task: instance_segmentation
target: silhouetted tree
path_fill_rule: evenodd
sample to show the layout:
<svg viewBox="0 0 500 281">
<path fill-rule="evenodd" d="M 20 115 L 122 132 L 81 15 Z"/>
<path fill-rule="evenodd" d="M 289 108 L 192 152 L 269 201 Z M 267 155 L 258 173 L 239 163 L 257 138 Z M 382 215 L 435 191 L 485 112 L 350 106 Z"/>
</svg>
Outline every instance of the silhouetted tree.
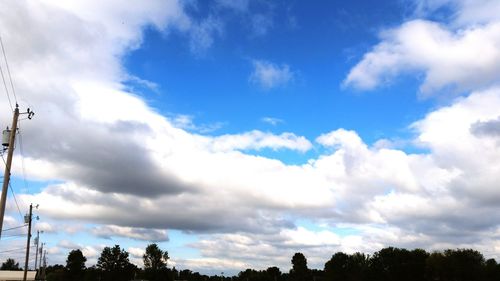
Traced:
<svg viewBox="0 0 500 281">
<path fill-rule="evenodd" d="M 144 256 L 143 254 L 144 267 L 147 269 L 157 270 L 166 268 L 168 259 L 169 259 L 168 252 L 166 251 L 162 251 L 155 242 L 154 244 L 149 244 L 146 248 Z"/>
<path fill-rule="evenodd" d="M 401 280 L 424 280 L 425 276 L 426 258 L 427 260 L 428 255 L 425 251 L 418 249 L 411 252 L 405 249 L 389 247 L 376 252 L 370 260 L 370 280 L 398 281 Z"/>
<path fill-rule="evenodd" d="M 19 263 L 14 260 L 15 259 L 9 258 L 4 262 L 3 262 L 0 269 L 3 270 L 23 270 L 19 267 Z"/>
<path fill-rule="evenodd" d="M 86 268 L 85 263 L 87 260 L 85 256 L 83 254 L 81 250 L 77 249 L 78 250 L 72 250 L 68 255 L 66 262 L 66 279 L 72 281 L 82 281 L 84 277 Z"/>
<path fill-rule="evenodd" d="M 275 267 L 270 267 L 266 269 L 265 273 L 266 273 L 267 280 L 272 281 L 277 281 L 281 280 L 282 273 L 278 267 L 274 266 Z"/>
<path fill-rule="evenodd" d="M 129 253 L 122 249 L 121 250 L 119 245 L 115 245 L 113 248 L 107 247 L 104 248 L 99 258 L 97 263 L 97 267 L 100 271 L 102 281 L 128 281 L 133 277 L 136 270 L 136 266 L 132 265 L 129 261 Z"/>
<path fill-rule="evenodd" d="M 458 249 L 456 250 L 447 250 L 444 252 L 445 260 L 445 266 L 449 274 L 449 280 L 464 281 L 470 281 L 479 280 L 481 276 L 483 265 L 484 267 L 484 258 L 482 254 L 477 251 L 470 249 Z"/>
<path fill-rule="evenodd" d="M 85 271 L 85 275 L 84 280 L 87 281 L 94 281 L 99 280 L 99 270 L 94 266 L 90 267 L 88 267 Z"/>
<path fill-rule="evenodd" d="M 144 269 L 144 278 L 153 281 L 165 280 L 168 276 L 168 279 L 176 279 L 177 272 L 175 269 L 168 273 L 167 266 L 167 262 L 169 258 L 168 252 L 160 249 L 156 243 L 148 245 L 145 250 L 145 254 L 143 255 Z"/>
<path fill-rule="evenodd" d="M 49 281 L 66 281 L 65 274 L 66 276 L 66 270 L 64 266 L 59 264 L 55 264 L 57 265 L 49 266 L 46 269 L 46 280 Z"/>
<path fill-rule="evenodd" d="M 484 280 L 489 281 L 496 281 L 500 280 L 500 265 L 493 259 L 488 259 L 485 263 L 484 276 Z"/>
<path fill-rule="evenodd" d="M 307 260 L 305 256 L 301 253 L 299 252 L 300 253 L 295 253 L 291 261 L 292 265 L 292 269 L 290 270 L 290 274 L 289 276 L 291 280 L 302 281 L 312 280 L 311 279 L 311 278 L 309 270 L 307 266 Z"/>
<path fill-rule="evenodd" d="M 325 280 L 332 281 L 340 280 L 351 281 L 358 281 L 365 280 L 365 275 L 367 270 L 368 262 L 368 257 L 360 253 L 356 253 L 352 255 L 348 255 L 339 251 L 338 253 L 334 254 L 330 260 L 325 264 L 324 273 Z"/>
</svg>

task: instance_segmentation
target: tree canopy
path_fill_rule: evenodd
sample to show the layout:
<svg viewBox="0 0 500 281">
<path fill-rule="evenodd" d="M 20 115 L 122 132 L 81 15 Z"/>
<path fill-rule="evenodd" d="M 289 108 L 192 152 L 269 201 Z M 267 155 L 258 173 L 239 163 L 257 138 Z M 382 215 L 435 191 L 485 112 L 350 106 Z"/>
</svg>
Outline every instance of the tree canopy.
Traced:
<svg viewBox="0 0 500 281">
<path fill-rule="evenodd" d="M 231 277 L 218 275 L 208 276 L 186 269 L 178 271 L 174 268 L 167 268 L 168 255 L 167 251 L 162 250 L 155 244 L 151 244 L 146 247 L 143 258 L 144 268 L 140 269 L 130 263 L 129 254 L 118 245 L 104 248 L 95 267 L 84 268 L 86 259 L 80 250 L 73 250 L 68 255 L 66 266 L 56 265 L 47 267 L 47 281 L 63 281 L 72 280 L 93 281 L 97 280 L 106 281 L 127 281 L 134 278 L 152 281 L 168 281 L 179 280 L 202 281 L 375 281 L 379 280 L 388 281 L 496 281 L 500 280 L 500 265 L 493 259 L 486 260 L 480 252 L 470 249 L 451 249 L 438 252 L 429 253 L 421 249 L 410 250 L 391 247 L 384 248 L 370 256 L 362 253 L 347 254 L 340 252 L 334 253 L 324 265 L 324 270 L 309 269 L 306 256 L 299 252 L 294 254 L 291 260 L 291 267 L 289 273 L 282 273 L 278 267 L 272 266 L 264 270 L 246 269 Z M 7 270 L 19 269 L 19 265 L 11 258 L 2 264 L 2 269 Z M 74 275 L 69 273 L 81 273 Z"/>
<path fill-rule="evenodd" d="M 77 250 L 72 250 L 68 255 L 66 262 L 66 279 L 68 280 L 75 281 L 79 281 L 83 280 L 85 272 L 85 267 L 86 269 L 85 263 L 88 259 L 85 257 L 80 249 L 75 249 Z"/>
<path fill-rule="evenodd" d="M 115 245 L 113 248 L 105 247 L 101 253 L 100 257 L 98 258 L 97 267 L 101 272 L 102 281 L 127 281 L 133 278 L 136 267 L 130 263 L 129 258 L 129 254 L 125 250 L 121 249 L 119 245 Z"/>
<path fill-rule="evenodd" d="M 149 244 L 146 248 L 145 253 L 143 256 L 143 260 L 145 269 L 149 269 L 156 270 L 164 269 L 167 267 L 167 263 L 169 258 L 168 253 L 167 251 L 162 251 L 155 242 L 154 244 Z"/>
<path fill-rule="evenodd" d="M 3 262 L 0 269 L 3 270 L 21 270 L 20 266 L 19 268 L 19 263 L 14 260 L 15 259 L 9 258 L 4 262 Z"/>
</svg>

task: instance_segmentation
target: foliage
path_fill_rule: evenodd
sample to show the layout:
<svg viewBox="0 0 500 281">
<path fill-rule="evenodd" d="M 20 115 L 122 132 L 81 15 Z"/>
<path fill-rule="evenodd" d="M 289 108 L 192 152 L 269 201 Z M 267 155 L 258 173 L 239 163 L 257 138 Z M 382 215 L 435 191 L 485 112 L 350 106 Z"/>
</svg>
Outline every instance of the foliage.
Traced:
<svg viewBox="0 0 500 281">
<path fill-rule="evenodd" d="M 104 248 L 99 258 L 96 266 L 100 270 L 101 274 L 101 281 L 127 281 L 133 278 L 136 268 L 133 264 L 131 264 L 128 257 L 130 255 L 125 250 L 121 249 L 119 245 L 115 245 L 113 248 L 107 247 Z"/>
<path fill-rule="evenodd" d="M 291 280 L 302 281 L 306 281 L 311 280 L 311 277 L 310 272 L 307 266 L 307 260 L 305 256 L 301 253 L 299 252 L 300 253 L 295 253 L 291 260 L 292 264 L 292 268 L 290 271 L 290 276 Z"/>
<path fill-rule="evenodd" d="M 23 270 L 19 267 L 19 263 L 14 260 L 15 259 L 9 258 L 4 262 L 3 262 L 0 269 L 3 270 Z"/>
<path fill-rule="evenodd" d="M 68 255 L 66 262 L 66 279 L 72 281 L 81 281 L 84 279 L 85 273 L 85 267 L 86 269 L 85 262 L 88 260 L 84 256 L 81 250 L 77 249 L 78 250 L 72 250 Z"/>
<path fill-rule="evenodd" d="M 470 249 L 458 249 L 429 253 L 421 249 L 410 250 L 391 247 L 384 248 L 370 256 L 360 253 L 348 254 L 340 252 L 335 253 L 324 265 L 324 270 L 312 269 L 308 268 L 306 257 L 301 253 L 294 254 L 291 260 L 291 268 L 289 273 L 282 273 L 278 267 L 270 267 L 264 270 L 247 269 L 232 277 L 218 275 L 208 276 L 186 269 L 179 271 L 167 268 L 168 253 L 158 248 L 157 244 L 151 244 L 146 247 L 146 252 L 143 257 L 145 266 L 141 271 L 129 262 L 128 253 L 117 245 L 112 248 L 108 247 L 104 248 L 96 266 L 85 268 L 86 259 L 78 249 L 69 253 L 66 266 L 58 265 L 46 267 L 47 281 L 63 281 L 70 280 L 93 281 L 97 280 L 106 281 L 127 281 L 134 278 L 152 281 L 169 281 L 178 280 L 201 281 L 349 281 L 375 281 L 380 280 L 394 281 L 399 280 L 414 281 L 500 281 L 500 265 L 493 259 L 485 260 L 480 252 Z M 11 258 L 2 264 L 2 269 L 9 268 L 19 268 L 18 264 Z M 75 275 L 70 275 L 71 271 L 80 273 Z"/>
<path fill-rule="evenodd" d="M 169 257 L 168 252 L 160 249 L 157 244 L 153 243 L 148 245 L 143 256 L 144 267 L 144 271 L 141 276 L 146 279 L 152 281 L 156 281 L 165 280 L 165 276 L 170 277 L 167 279 L 174 279 L 178 276 L 170 276 L 176 274 L 176 271 L 169 272 L 167 269 L 167 264 Z"/>
<path fill-rule="evenodd" d="M 169 258 L 168 253 L 167 251 L 162 251 L 155 242 L 154 244 L 149 244 L 146 248 L 145 253 L 143 256 L 143 260 L 145 269 L 159 270 L 164 269 L 167 267 L 167 262 Z"/>
<path fill-rule="evenodd" d="M 46 267 L 46 280 L 49 281 L 64 281 L 66 280 L 65 275 L 65 268 L 63 265 L 57 264 L 55 265 Z"/>
</svg>

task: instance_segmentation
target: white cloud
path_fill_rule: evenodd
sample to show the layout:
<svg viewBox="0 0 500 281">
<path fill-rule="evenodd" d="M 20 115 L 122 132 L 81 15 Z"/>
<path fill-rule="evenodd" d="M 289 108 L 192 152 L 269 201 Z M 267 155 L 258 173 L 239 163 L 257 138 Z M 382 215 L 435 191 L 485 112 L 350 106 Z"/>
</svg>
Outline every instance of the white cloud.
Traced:
<svg viewBox="0 0 500 281">
<path fill-rule="evenodd" d="M 265 123 L 267 123 L 273 126 L 275 126 L 281 123 L 284 123 L 284 120 L 278 118 L 270 117 L 265 117 L 261 118 L 261 121 Z"/>
<path fill-rule="evenodd" d="M 222 21 L 215 16 L 212 15 L 207 18 L 203 20 L 198 23 L 192 25 L 190 31 L 190 48 L 193 53 L 198 54 L 202 54 L 206 50 L 212 46 L 214 42 L 214 37 L 222 34 L 223 30 L 223 25 Z"/>
<path fill-rule="evenodd" d="M 423 72 L 425 75 L 420 88 L 425 95 L 430 95 L 445 88 L 451 88 L 461 92 L 490 86 L 497 83 L 497 74 L 500 70 L 500 22 L 495 22 L 484 25 L 468 27 L 456 30 L 449 29 L 447 26 L 433 22 L 421 20 L 412 20 L 397 28 L 384 31 L 381 36 L 382 41 L 369 52 L 365 54 L 363 58 L 350 72 L 344 82 L 345 85 L 361 89 L 373 89 L 390 81 L 398 75 L 411 72 Z"/>
<path fill-rule="evenodd" d="M 269 14 L 256 14 L 251 16 L 251 29 L 254 35 L 257 36 L 263 36 L 267 34 L 269 30 L 273 27 L 274 22 L 272 16 Z"/>
<path fill-rule="evenodd" d="M 294 79 L 294 74 L 291 70 L 289 65 L 286 64 L 278 65 L 268 61 L 262 60 L 254 60 L 253 65 L 254 69 L 250 77 L 250 81 L 263 88 L 268 90 L 274 88 L 286 85 Z"/>
<path fill-rule="evenodd" d="M 194 116 L 185 114 L 180 114 L 174 116 L 169 120 L 175 128 L 176 127 L 182 129 L 201 133 L 202 134 L 210 133 L 216 131 L 224 126 L 224 122 L 219 122 L 211 124 L 195 124 L 194 120 Z"/>
<path fill-rule="evenodd" d="M 81 246 L 75 243 L 68 240 L 62 240 L 56 245 L 59 247 L 60 247 L 71 250 L 78 249 L 82 248 L 81 247 Z"/>
<path fill-rule="evenodd" d="M 213 150 L 218 151 L 245 150 L 252 149 L 259 150 L 265 148 L 270 148 L 274 150 L 285 149 L 296 150 L 302 152 L 306 152 L 312 148 L 312 144 L 303 136 L 297 136 L 292 133 L 284 133 L 277 135 L 254 130 L 254 131 L 236 135 L 224 135 L 216 137 L 211 140 L 211 146 Z"/>
<path fill-rule="evenodd" d="M 462 25 L 460 26 L 488 23 L 494 21 L 499 20 L 500 16 L 497 12 L 500 8 L 500 3 L 495 0 L 414 0 L 416 5 L 417 14 L 422 15 L 429 14 L 442 7 L 449 7 L 453 12 L 451 17 L 454 25 Z"/>
<path fill-rule="evenodd" d="M 167 241 L 169 240 L 168 235 L 166 230 L 162 230 L 147 228 L 139 228 L 125 227 L 113 225 L 106 225 L 104 226 L 99 226 L 92 229 L 92 234 L 102 238 L 110 239 L 113 237 L 124 237 L 139 240 L 155 242 Z"/>
</svg>

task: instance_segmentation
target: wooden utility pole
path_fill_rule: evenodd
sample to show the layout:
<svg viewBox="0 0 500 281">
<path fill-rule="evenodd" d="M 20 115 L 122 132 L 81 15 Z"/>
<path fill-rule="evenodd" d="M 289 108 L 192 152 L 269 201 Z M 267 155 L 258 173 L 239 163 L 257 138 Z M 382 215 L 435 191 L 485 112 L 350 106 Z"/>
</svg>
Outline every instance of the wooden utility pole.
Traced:
<svg viewBox="0 0 500 281">
<path fill-rule="evenodd" d="M 39 244 L 39 236 L 40 232 L 38 229 L 37 234 L 37 236 L 35 240 L 36 247 L 35 256 L 35 272 L 37 269 L 38 254 Z"/>
<path fill-rule="evenodd" d="M 46 281 L 44 280 L 46 280 L 46 257 L 47 251 L 45 250 L 43 254 L 43 263 L 42 276 L 42 280 Z"/>
<path fill-rule="evenodd" d="M 30 204 L 28 220 L 28 230 L 27 241 L 26 256 L 25 261 L 24 274 L 23 281 L 26 281 L 28 268 L 30 244 L 31 233 L 32 215 L 32 204 Z"/>
<path fill-rule="evenodd" d="M 45 243 L 41 243 L 41 247 L 39 251 L 40 256 L 39 263 L 39 272 L 38 272 L 41 277 L 42 273 L 42 263 L 43 251 L 43 247 Z"/>
<path fill-rule="evenodd" d="M 17 103 L 15 108 L 13 118 L 9 139 L 8 153 L 7 157 L 3 183 L 2 192 L 0 200 L 0 239 L 2 232 L 3 224 L 5 209 L 7 194 L 10 178 L 10 171 L 12 162 L 17 126 L 19 114 L 19 109 Z"/>
</svg>

